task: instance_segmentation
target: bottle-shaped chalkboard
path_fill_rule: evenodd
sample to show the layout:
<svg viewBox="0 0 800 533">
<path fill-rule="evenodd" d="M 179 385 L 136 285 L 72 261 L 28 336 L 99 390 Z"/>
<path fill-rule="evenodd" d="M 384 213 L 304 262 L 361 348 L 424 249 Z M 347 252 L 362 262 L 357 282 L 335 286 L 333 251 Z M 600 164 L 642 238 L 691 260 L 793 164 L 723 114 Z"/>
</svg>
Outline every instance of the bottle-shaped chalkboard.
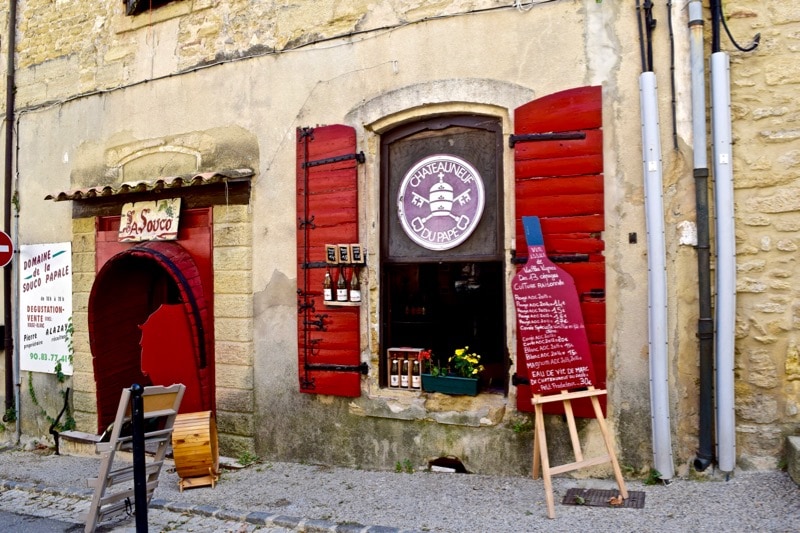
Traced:
<svg viewBox="0 0 800 533">
<path fill-rule="evenodd" d="M 590 349 L 582 315 L 580 299 L 574 281 L 570 275 L 551 260 L 546 253 L 542 231 L 537 217 L 522 216 L 528 250 L 528 260 L 513 278 L 512 289 L 517 317 L 518 333 L 524 359 L 523 369 L 530 383 L 532 393 L 549 394 L 593 385 L 594 375 Z"/>
</svg>

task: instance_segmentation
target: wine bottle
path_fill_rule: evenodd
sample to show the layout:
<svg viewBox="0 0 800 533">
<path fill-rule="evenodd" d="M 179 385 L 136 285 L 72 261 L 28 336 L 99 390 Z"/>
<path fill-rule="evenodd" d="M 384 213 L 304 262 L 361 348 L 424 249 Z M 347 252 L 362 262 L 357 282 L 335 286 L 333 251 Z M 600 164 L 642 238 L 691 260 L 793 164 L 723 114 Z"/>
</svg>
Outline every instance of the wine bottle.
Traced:
<svg viewBox="0 0 800 533">
<path fill-rule="evenodd" d="M 336 297 L 336 301 L 343 302 L 348 301 L 348 293 L 346 281 L 345 276 L 344 267 L 341 267 L 338 277 L 337 284 Z"/>
<path fill-rule="evenodd" d="M 361 293 L 359 276 L 359 272 L 358 268 L 353 268 L 352 276 L 351 278 L 349 296 L 350 294 L 350 301 L 355 302 L 361 302 Z"/>
<path fill-rule="evenodd" d="M 409 388 L 409 359 L 402 359 L 401 370 L 400 382 L 401 388 Z"/>
<path fill-rule="evenodd" d="M 411 388 L 414 389 L 420 389 L 421 385 L 421 379 L 420 364 L 419 360 L 414 360 L 412 365 Z"/>
<path fill-rule="evenodd" d="M 333 300 L 332 284 L 332 279 L 330 273 L 330 269 L 328 269 L 325 274 L 323 282 L 323 298 L 325 302 L 329 302 Z"/>
<path fill-rule="evenodd" d="M 393 355 L 391 360 L 390 373 L 390 387 L 399 387 L 400 383 L 400 370 L 399 361 L 396 355 Z"/>
</svg>

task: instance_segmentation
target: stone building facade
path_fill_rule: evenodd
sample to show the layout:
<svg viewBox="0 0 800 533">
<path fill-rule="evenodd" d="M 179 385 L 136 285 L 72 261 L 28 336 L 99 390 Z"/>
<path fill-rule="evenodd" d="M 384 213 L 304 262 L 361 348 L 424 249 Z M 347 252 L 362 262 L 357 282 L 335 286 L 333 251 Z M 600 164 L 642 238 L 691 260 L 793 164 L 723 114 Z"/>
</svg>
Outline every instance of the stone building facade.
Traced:
<svg viewBox="0 0 800 533">
<path fill-rule="evenodd" d="M 508 144 L 518 125 L 515 110 L 542 97 L 584 87 L 601 87 L 603 247 L 604 359 L 608 417 L 623 464 L 644 473 L 653 462 L 648 365 L 648 282 L 638 78 L 642 70 L 636 8 L 631 3 L 589 0 L 521 1 L 508 0 L 368 1 L 177 0 L 128 16 L 124 0 L 82 1 L 20 0 L 17 4 L 14 121 L 14 188 L 20 210 L 13 229 L 18 244 L 72 241 L 74 346 L 73 413 L 79 431 L 98 432 L 98 365 L 90 337 L 91 293 L 103 264 L 98 239 L 102 218 L 117 216 L 126 198 L 123 183 L 139 184 L 151 199 L 159 180 L 243 171 L 235 201 L 218 181 L 182 188 L 185 206 L 208 210 L 213 279 L 213 402 L 222 453 L 233 456 L 246 452 L 271 459 L 389 469 L 406 460 L 421 465 L 438 457 L 455 456 L 472 472 L 527 475 L 532 451 L 531 416 L 518 408 L 516 327 L 510 285 L 515 267 L 507 258 L 518 251 L 514 151 Z M 500 288 L 497 366 L 500 385 L 473 398 L 393 390 L 385 384 L 387 270 L 385 226 L 390 223 L 385 190 L 387 141 L 407 127 L 439 120 L 454 128 L 468 117 L 483 117 L 499 132 L 496 227 Z M 735 379 L 737 465 L 743 467 L 776 468 L 787 436 L 799 432 L 800 364 L 795 256 L 800 225 L 800 144 L 794 95 L 800 80 L 800 9 L 791 1 L 744 0 L 725 7 L 728 26 L 740 41 L 760 31 L 761 43 L 754 53 L 737 52 L 724 37 L 722 48 L 731 52 L 737 264 Z M 366 160 L 357 166 L 357 241 L 364 246 L 363 298 L 357 318 L 357 357 L 368 368 L 350 397 L 300 392 L 303 357 L 298 345 L 298 253 L 298 130 L 321 125 L 346 125 L 355 131 L 355 148 Z M 667 326 L 671 444 L 677 474 L 686 474 L 698 447 L 697 266 L 692 232 L 695 223 L 687 8 L 681 3 L 655 7 L 654 70 L 658 81 L 668 288 Z M 44 438 L 47 425 L 22 386 L 22 435 Z M 48 413 L 61 408 L 53 376 L 35 373 L 30 382 Z M 589 450 L 603 445 L 594 422 L 579 427 Z M 568 441 L 554 440 L 554 458 L 568 457 Z M 113 191 L 102 205 L 78 193 Z M 2 22 L 8 28 L 8 9 L 3 7 Z"/>
</svg>

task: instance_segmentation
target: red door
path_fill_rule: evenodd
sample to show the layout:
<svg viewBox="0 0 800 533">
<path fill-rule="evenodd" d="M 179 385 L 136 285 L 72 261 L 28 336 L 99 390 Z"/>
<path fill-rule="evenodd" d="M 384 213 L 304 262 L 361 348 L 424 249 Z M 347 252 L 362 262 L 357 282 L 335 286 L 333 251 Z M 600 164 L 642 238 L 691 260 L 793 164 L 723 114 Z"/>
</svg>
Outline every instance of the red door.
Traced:
<svg viewBox="0 0 800 533">
<path fill-rule="evenodd" d="M 166 331 L 173 326 L 178 332 L 188 328 L 188 338 L 172 346 L 191 353 L 190 366 L 180 378 L 188 386 L 194 381 L 200 400 L 188 405 L 199 405 L 199 410 L 213 410 L 215 405 L 214 383 L 212 226 L 210 209 L 192 209 L 182 213 L 178 240 L 169 242 L 119 243 L 117 239 L 119 217 L 99 217 L 96 241 L 97 275 L 89 297 L 88 313 L 90 347 L 92 352 L 97 393 L 98 431 L 102 432 L 114 419 L 121 391 L 135 383 L 146 385 L 165 378 L 171 385 L 177 377 L 172 372 L 175 363 L 169 355 L 147 356 L 143 366 L 143 333 L 141 328 L 163 304 L 176 304 L 181 315 L 171 317 L 178 324 L 158 326 L 167 340 L 178 334 Z M 157 314 L 155 325 L 164 318 Z"/>
</svg>

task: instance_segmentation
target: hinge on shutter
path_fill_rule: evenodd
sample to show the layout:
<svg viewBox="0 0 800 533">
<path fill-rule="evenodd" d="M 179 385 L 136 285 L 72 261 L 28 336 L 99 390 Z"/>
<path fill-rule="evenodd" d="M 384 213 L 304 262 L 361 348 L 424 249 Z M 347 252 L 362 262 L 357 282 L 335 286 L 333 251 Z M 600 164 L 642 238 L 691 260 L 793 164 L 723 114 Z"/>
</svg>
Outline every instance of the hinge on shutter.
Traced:
<svg viewBox="0 0 800 533">
<path fill-rule="evenodd" d="M 310 293 L 307 293 L 300 289 L 297 289 L 298 301 L 298 314 L 301 314 L 307 309 L 314 313 L 315 310 L 315 302 L 313 299 L 309 300 Z"/>
<path fill-rule="evenodd" d="M 314 320 L 306 319 L 303 322 L 304 326 L 311 326 L 315 327 L 319 331 L 327 331 L 327 327 L 324 323 L 324 319 L 328 317 L 328 314 L 317 314 L 314 316 L 318 319 Z"/>
<path fill-rule="evenodd" d="M 522 377 L 515 373 L 513 373 L 511 381 L 512 385 L 516 386 L 523 385 L 530 385 L 530 379 L 525 377 Z"/>
<path fill-rule="evenodd" d="M 309 370 L 314 371 L 348 372 L 357 372 L 363 375 L 368 375 L 369 371 L 369 368 L 366 362 L 363 362 L 358 365 L 343 365 L 333 364 L 313 363 L 309 363 L 304 366 Z"/>
<path fill-rule="evenodd" d="M 353 154 L 349 154 L 323 159 L 313 161 L 303 162 L 303 168 L 308 168 L 327 164 L 355 159 L 359 163 L 365 163 L 365 155 L 363 151 Z"/>
<path fill-rule="evenodd" d="M 316 227 L 314 223 L 315 219 L 314 215 L 307 219 L 299 218 L 298 219 L 298 229 L 304 229 L 308 225 L 311 229 L 315 229 Z"/>
<path fill-rule="evenodd" d="M 589 254 L 566 254 L 564 255 L 549 255 L 547 256 L 553 263 L 564 263 L 589 262 Z M 527 256 L 516 257 L 516 250 L 510 250 L 510 262 L 515 265 L 526 264 L 528 260 Z"/>
<path fill-rule="evenodd" d="M 304 376 L 299 383 L 302 390 L 315 390 L 315 379 L 309 376 L 309 372 L 316 371 L 345 372 L 351 373 L 353 372 L 357 372 L 363 375 L 368 375 L 369 371 L 369 368 L 365 361 L 358 365 L 344 365 L 313 363 L 308 363 L 304 364 Z"/>
<path fill-rule="evenodd" d="M 605 299 L 605 290 L 600 288 L 593 288 L 586 292 L 581 293 L 581 298 L 596 299 Z"/>
<path fill-rule="evenodd" d="M 324 261 L 319 261 L 315 262 L 306 262 L 302 263 L 301 267 L 304 269 L 325 268 L 329 267 L 331 265 L 330 264 Z"/>
<path fill-rule="evenodd" d="M 575 132 L 544 133 L 512 135 L 509 138 L 509 147 L 513 148 L 517 142 L 532 142 L 558 140 L 579 140 L 587 138 L 585 132 L 573 131 Z"/>
</svg>

